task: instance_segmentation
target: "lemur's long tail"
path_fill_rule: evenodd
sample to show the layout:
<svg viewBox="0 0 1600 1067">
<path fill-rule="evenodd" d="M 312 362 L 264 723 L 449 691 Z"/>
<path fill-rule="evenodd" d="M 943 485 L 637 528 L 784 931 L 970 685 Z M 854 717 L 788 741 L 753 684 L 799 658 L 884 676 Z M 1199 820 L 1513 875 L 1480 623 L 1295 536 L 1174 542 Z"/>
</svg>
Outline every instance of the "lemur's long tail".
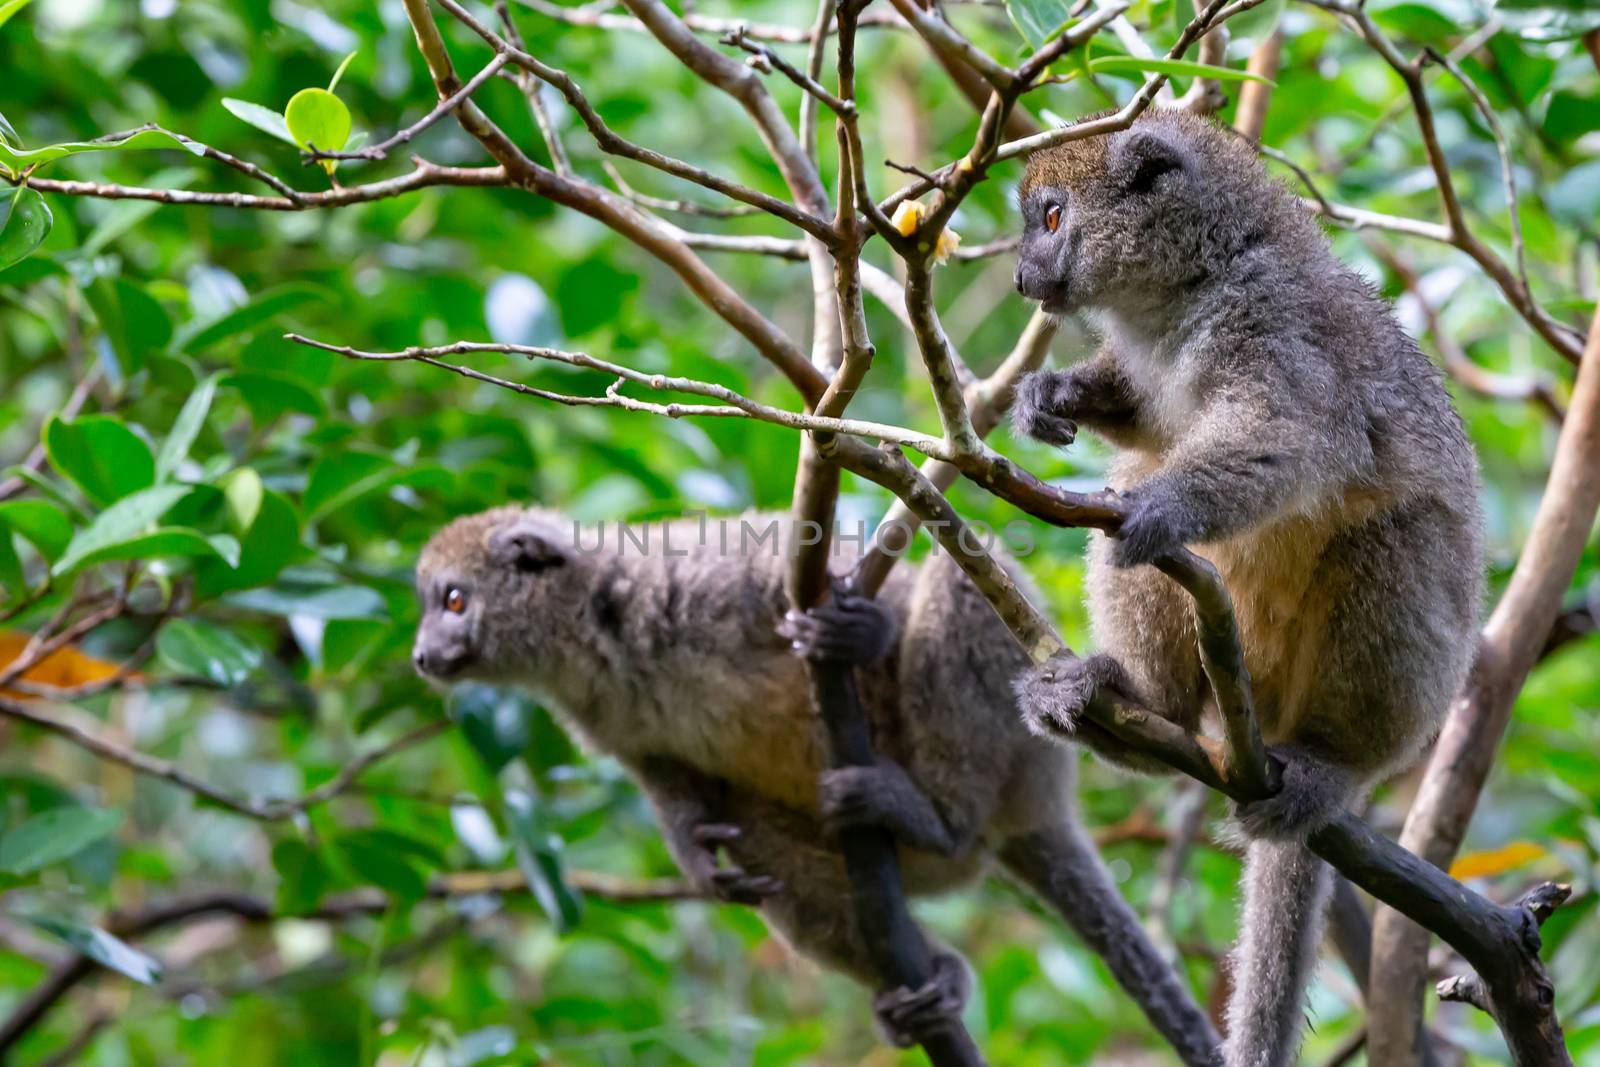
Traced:
<svg viewBox="0 0 1600 1067">
<path fill-rule="evenodd" d="M 1299 1047 L 1305 993 L 1316 963 L 1332 881 L 1332 869 L 1296 841 L 1256 839 L 1249 844 L 1246 861 L 1240 935 L 1233 962 L 1232 992 L 1227 1009 L 1228 1037 L 1225 1059 L 1227 1067 L 1289 1067 L 1295 1060 Z"/>
<path fill-rule="evenodd" d="M 1010 838 L 1000 850 L 1000 858 L 1010 872 L 1060 914 L 1086 944 L 1104 959 L 1117 982 L 1139 1005 L 1157 1031 L 1163 1035 L 1188 1067 L 1215 1067 L 1221 1061 L 1220 1038 L 1177 972 L 1150 940 L 1135 914 L 1117 891 L 1095 848 L 1075 824 Z"/>
</svg>

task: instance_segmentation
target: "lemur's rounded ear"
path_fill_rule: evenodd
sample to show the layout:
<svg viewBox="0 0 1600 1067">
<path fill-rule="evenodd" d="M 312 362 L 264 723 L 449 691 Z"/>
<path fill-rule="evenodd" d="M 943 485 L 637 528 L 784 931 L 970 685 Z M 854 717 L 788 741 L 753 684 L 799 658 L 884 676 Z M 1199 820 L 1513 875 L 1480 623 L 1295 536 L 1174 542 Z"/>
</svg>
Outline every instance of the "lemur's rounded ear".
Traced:
<svg viewBox="0 0 1600 1067">
<path fill-rule="evenodd" d="M 551 531 L 526 520 L 519 520 L 493 532 L 488 539 L 488 551 L 491 559 L 496 565 L 514 568 L 524 573 L 535 573 L 567 562 L 567 551 Z"/>
<path fill-rule="evenodd" d="M 1157 179 L 1164 174 L 1185 169 L 1189 162 L 1187 150 L 1179 143 L 1156 130 L 1135 128 L 1117 140 L 1112 156 L 1112 168 L 1129 192 L 1144 193 L 1152 190 Z"/>
</svg>

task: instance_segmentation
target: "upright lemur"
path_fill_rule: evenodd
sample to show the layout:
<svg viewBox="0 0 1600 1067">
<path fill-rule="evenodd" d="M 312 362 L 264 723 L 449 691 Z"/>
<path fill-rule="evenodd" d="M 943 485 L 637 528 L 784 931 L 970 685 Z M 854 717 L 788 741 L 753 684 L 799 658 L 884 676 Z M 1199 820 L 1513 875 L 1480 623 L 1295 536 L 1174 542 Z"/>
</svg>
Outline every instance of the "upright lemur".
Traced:
<svg viewBox="0 0 1600 1067">
<path fill-rule="evenodd" d="M 682 521 L 645 528 L 645 550 L 636 538 L 604 544 L 606 531 L 581 530 L 557 513 L 508 507 L 457 520 L 435 535 L 420 557 L 416 582 L 423 609 L 413 656 L 420 671 L 439 679 L 471 678 L 531 688 L 591 748 L 617 757 L 647 793 L 678 865 L 693 884 L 723 899 L 758 905 L 771 927 L 803 953 L 871 984 L 875 970 L 857 929 L 836 833 L 840 826 L 879 825 L 898 839 L 904 883 L 912 894 L 941 891 L 974 880 L 990 855 L 1061 913 L 1191 1066 L 1216 1064 L 1219 1041 L 1212 1027 L 1114 888 L 1073 811 L 1074 758 L 1069 749 L 1037 744 L 1019 716 L 1010 684 L 1027 660 L 982 596 L 947 556 L 895 570 L 876 602 L 841 597 L 806 616 L 786 618 L 785 553 L 752 537 L 780 524 L 778 516 L 721 522 Z M 872 768 L 826 769 L 822 730 L 811 708 L 805 663 L 796 654 L 854 660 L 880 765 Z M 895 1043 L 910 1044 L 958 1016 L 969 990 L 965 966 L 948 950 L 933 948 L 937 976 L 922 990 L 883 990 L 874 1001 L 879 1023 Z M 725 848 L 735 866 L 718 866 L 718 847 Z"/>
<path fill-rule="evenodd" d="M 1335 258 L 1324 235 L 1291 194 L 1267 177 L 1249 146 L 1202 119 L 1171 110 L 1148 114 L 1123 132 L 1049 148 L 1031 157 L 1020 190 L 1024 227 L 1016 279 L 1020 293 L 1054 312 L 1093 310 L 1105 335 L 1097 355 L 1070 370 L 1035 373 L 1020 387 L 1014 422 L 1023 433 L 1065 447 L 1082 425 L 1117 447 L 1109 481 L 1123 493 L 1129 516 L 1113 537 L 1094 536 L 1089 549 L 1089 608 L 1100 655 L 1052 662 L 1027 673 L 1017 686 L 1024 714 L 1038 731 L 1068 734 L 1098 688 L 1109 687 L 1192 729 L 1214 707 L 1198 654 L 1193 606 L 1183 590 L 1147 563 L 1186 545 L 1217 565 L 1232 595 L 1262 732 L 1284 770 L 1282 792 L 1238 811 L 1250 843 L 1225 1055 L 1230 1067 L 1283 1067 L 1297 1052 L 1302 997 L 1315 961 L 1331 873 L 1302 846 L 1303 838 L 1380 779 L 1412 762 L 1432 735 L 1470 663 L 1481 594 L 1482 551 L 1475 456 L 1438 375 L 1367 283 Z M 1094 730 L 1082 739 L 1113 761 L 1147 771 L 1162 768 Z"/>
</svg>

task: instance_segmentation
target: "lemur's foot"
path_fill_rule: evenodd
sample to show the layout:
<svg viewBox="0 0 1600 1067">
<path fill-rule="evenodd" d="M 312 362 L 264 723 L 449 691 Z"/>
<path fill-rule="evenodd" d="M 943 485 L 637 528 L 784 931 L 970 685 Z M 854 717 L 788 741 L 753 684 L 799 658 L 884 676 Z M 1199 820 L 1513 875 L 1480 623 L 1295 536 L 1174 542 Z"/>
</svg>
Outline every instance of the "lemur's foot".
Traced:
<svg viewBox="0 0 1600 1067">
<path fill-rule="evenodd" d="M 790 640 L 796 653 L 813 662 L 838 662 L 859 665 L 871 663 L 887 654 L 895 638 L 895 623 L 887 609 L 871 598 L 836 594 L 828 601 L 805 612 L 789 611 L 778 626 L 777 633 Z"/>
<path fill-rule="evenodd" d="M 1021 434 L 1058 447 L 1064 447 L 1074 442 L 1078 428 L 1077 423 L 1063 413 L 1075 390 L 1069 378 L 1060 371 L 1037 371 L 1026 376 L 1018 385 L 1012 407 L 1012 424 Z"/>
<path fill-rule="evenodd" d="M 886 1039 L 896 1047 L 907 1048 L 919 1045 L 929 1037 L 952 1029 L 959 1021 L 960 1015 L 970 993 L 971 981 L 966 967 L 959 957 L 949 953 L 939 953 L 933 959 L 933 973 L 928 982 L 914 990 L 903 987 L 880 992 L 874 999 L 873 1008 L 879 1026 Z"/>
<path fill-rule="evenodd" d="M 732 824 L 720 823 L 701 823 L 694 827 L 692 834 L 694 842 L 702 851 L 694 870 L 686 872 L 695 885 L 718 901 L 751 906 L 759 905 L 764 899 L 784 891 L 784 884 L 774 877 L 750 873 L 741 867 L 722 864 L 717 856 L 719 848 L 737 841 L 741 835 L 740 829 Z"/>
<path fill-rule="evenodd" d="M 1235 804 L 1235 815 L 1241 829 L 1250 838 L 1299 839 L 1326 825 L 1346 807 L 1355 791 L 1356 782 L 1350 773 L 1294 745 L 1270 746 L 1267 753 L 1281 764 L 1281 786 L 1277 793 L 1265 799 Z"/>
<path fill-rule="evenodd" d="M 1035 735 L 1054 738 L 1070 737 L 1076 733 L 1079 721 L 1097 695 L 1107 690 L 1127 696 L 1131 691 L 1124 672 L 1117 660 L 1103 653 L 1083 658 L 1063 652 L 1025 673 L 1013 683 L 1024 722 Z"/>
</svg>

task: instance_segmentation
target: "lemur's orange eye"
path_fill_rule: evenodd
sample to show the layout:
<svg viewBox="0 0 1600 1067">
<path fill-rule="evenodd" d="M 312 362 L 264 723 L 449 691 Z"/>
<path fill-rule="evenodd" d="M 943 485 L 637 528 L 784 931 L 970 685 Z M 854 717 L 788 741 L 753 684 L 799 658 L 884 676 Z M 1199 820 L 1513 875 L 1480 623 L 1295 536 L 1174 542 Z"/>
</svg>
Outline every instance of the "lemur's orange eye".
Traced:
<svg viewBox="0 0 1600 1067">
<path fill-rule="evenodd" d="M 1052 204 L 1047 209 L 1045 216 L 1045 225 L 1048 231 L 1052 233 L 1056 232 L 1059 226 L 1061 217 L 1061 209 L 1059 205 Z"/>
<path fill-rule="evenodd" d="M 466 595 L 458 588 L 450 588 L 446 594 L 444 602 L 444 606 L 447 611 L 454 614 L 462 614 L 466 606 Z"/>
</svg>

